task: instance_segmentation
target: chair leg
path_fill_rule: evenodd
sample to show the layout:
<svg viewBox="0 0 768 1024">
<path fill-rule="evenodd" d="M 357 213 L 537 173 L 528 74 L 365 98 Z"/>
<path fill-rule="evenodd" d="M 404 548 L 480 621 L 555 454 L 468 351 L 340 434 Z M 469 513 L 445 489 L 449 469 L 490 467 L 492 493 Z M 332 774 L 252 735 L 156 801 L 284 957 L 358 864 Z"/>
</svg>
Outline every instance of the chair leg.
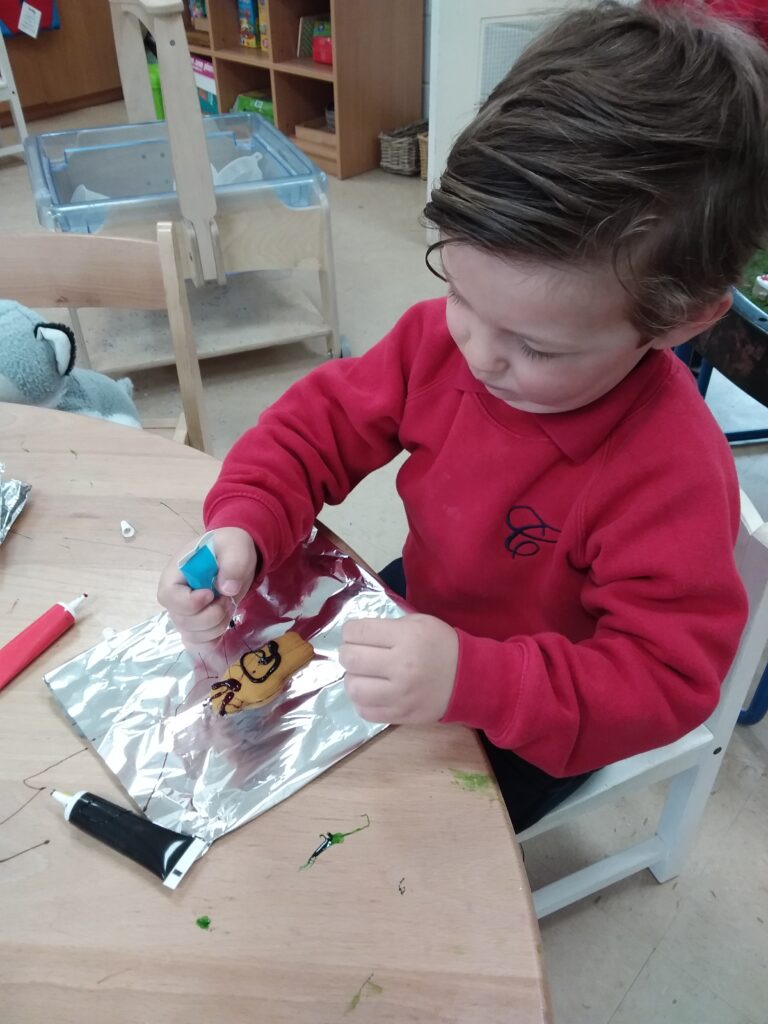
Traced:
<svg viewBox="0 0 768 1024">
<path fill-rule="evenodd" d="M 23 112 L 15 86 L 11 90 L 9 101 L 13 120 L 16 128 L 20 143 L 23 145 L 28 133 Z"/>
<path fill-rule="evenodd" d="M 79 366 L 84 369 L 91 369 L 92 365 L 77 309 L 73 308 L 68 308 L 71 326 L 75 338 L 77 362 Z"/>
<path fill-rule="evenodd" d="M 704 357 L 702 357 L 697 378 L 697 384 L 699 392 L 702 396 L 706 396 L 713 370 L 713 366 L 711 362 Z"/>
<path fill-rule="evenodd" d="M 3 101 L 8 102 L 10 108 L 11 116 L 18 138 L 18 142 L 5 146 L 0 145 L 0 155 L 4 156 L 17 155 L 24 155 L 24 143 L 27 137 L 27 130 L 23 111 L 16 87 L 4 40 L 0 34 L 0 82 Z"/>
<path fill-rule="evenodd" d="M 134 13 L 126 9 L 127 5 L 112 3 L 111 8 L 112 26 L 120 78 L 129 122 L 136 123 L 156 120 L 154 105 L 150 82 L 146 67 L 142 25 Z"/>
<path fill-rule="evenodd" d="M 184 278 L 179 269 L 179 254 L 178 231 L 171 223 L 161 222 L 158 226 L 158 239 L 169 321 L 187 435 L 190 445 L 202 451 L 209 450 L 208 431 L 203 399 L 203 389 L 198 356 L 191 328 L 191 323 Z"/>
<path fill-rule="evenodd" d="M 663 883 L 678 875 L 694 841 L 700 820 L 714 784 L 722 759 L 724 747 L 716 749 L 718 753 L 712 753 L 708 761 L 693 766 L 672 779 L 656 831 L 657 835 L 663 840 L 666 851 L 665 856 L 649 867 L 658 882 Z"/>
<path fill-rule="evenodd" d="M 321 309 L 324 320 L 330 329 L 327 335 L 328 356 L 338 358 L 341 354 L 341 348 L 338 315 L 336 283 L 331 233 L 330 208 L 327 197 L 322 196 L 323 216 L 323 262 L 319 273 L 321 297 Z"/>
<path fill-rule="evenodd" d="M 740 712 L 738 719 L 738 724 L 743 725 L 753 725 L 761 721 L 768 711 L 768 666 L 767 664 L 760 679 L 748 706 Z"/>
</svg>

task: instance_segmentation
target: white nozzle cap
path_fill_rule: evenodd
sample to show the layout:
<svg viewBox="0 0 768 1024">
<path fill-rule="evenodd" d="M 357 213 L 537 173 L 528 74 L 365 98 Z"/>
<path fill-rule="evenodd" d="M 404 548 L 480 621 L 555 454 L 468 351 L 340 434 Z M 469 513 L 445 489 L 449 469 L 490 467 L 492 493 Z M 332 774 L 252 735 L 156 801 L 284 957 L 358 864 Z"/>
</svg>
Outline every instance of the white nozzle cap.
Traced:
<svg viewBox="0 0 768 1024">
<path fill-rule="evenodd" d="M 76 613 L 88 596 L 87 594 L 83 593 L 71 601 L 66 603 L 62 602 L 62 606 L 76 619 Z"/>
<path fill-rule="evenodd" d="M 85 791 L 80 791 L 73 795 L 67 794 L 60 791 L 51 790 L 51 796 L 65 808 L 64 813 L 65 820 L 69 821 L 72 809 L 79 800 L 85 793 Z"/>
</svg>

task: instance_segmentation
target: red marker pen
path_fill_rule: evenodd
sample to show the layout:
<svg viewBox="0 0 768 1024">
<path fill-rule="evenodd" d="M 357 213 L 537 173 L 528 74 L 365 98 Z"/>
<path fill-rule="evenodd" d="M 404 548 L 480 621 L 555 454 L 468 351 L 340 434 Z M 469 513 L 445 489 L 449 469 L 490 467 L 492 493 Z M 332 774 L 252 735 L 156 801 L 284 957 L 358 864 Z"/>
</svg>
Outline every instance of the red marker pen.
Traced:
<svg viewBox="0 0 768 1024">
<path fill-rule="evenodd" d="M 88 595 L 83 594 L 68 603 L 57 603 L 32 623 L 0 649 L 0 690 L 9 683 L 69 629 L 76 622 L 75 613 Z"/>
</svg>

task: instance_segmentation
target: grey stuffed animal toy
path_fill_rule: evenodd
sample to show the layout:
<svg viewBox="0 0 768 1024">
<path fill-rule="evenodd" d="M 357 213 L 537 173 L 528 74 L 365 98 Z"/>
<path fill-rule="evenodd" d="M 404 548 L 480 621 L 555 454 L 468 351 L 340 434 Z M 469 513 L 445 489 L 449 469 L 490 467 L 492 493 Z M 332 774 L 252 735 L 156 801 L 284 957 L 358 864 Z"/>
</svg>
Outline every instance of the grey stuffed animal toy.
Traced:
<svg viewBox="0 0 768 1024">
<path fill-rule="evenodd" d="M 86 415 L 134 427 L 141 427 L 137 411 L 132 399 L 133 385 L 127 378 L 117 381 L 94 371 L 74 367 L 76 350 L 74 336 L 70 328 L 60 324 L 45 323 L 37 313 L 13 301 L 0 300 L 0 401 L 43 406 Z"/>
</svg>

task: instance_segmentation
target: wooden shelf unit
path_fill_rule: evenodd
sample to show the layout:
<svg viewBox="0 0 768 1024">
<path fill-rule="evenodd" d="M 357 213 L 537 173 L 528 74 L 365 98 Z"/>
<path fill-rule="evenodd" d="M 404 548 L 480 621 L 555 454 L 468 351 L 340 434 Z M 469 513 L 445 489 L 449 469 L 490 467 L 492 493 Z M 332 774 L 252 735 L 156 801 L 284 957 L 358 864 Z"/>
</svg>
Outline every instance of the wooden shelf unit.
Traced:
<svg viewBox="0 0 768 1024">
<path fill-rule="evenodd" d="M 380 159 L 378 134 L 421 119 L 423 31 L 423 0 L 265 0 L 270 51 L 239 46 L 239 26 L 236 0 L 208 0 L 209 35 L 196 31 L 188 33 L 191 52 L 212 56 L 220 111 L 229 112 L 238 93 L 258 89 L 270 91 L 274 103 L 276 126 L 327 172 L 343 179 L 377 167 Z M 335 64 L 326 66 L 296 55 L 300 17 L 327 13 L 330 9 Z M 297 137 L 296 126 L 319 120 L 330 105 L 334 106 L 336 131 L 321 139 Z"/>
<path fill-rule="evenodd" d="M 19 96 L 27 122 L 94 105 L 120 100 L 122 94 L 113 38 L 109 6 L 104 0 L 59 0 L 58 7 L 61 17 L 61 29 L 41 32 L 36 40 L 23 34 L 7 39 L 7 48 Z M 0 112 L 0 127 L 11 123 L 10 113 L 3 108 Z"/>
</svg>

